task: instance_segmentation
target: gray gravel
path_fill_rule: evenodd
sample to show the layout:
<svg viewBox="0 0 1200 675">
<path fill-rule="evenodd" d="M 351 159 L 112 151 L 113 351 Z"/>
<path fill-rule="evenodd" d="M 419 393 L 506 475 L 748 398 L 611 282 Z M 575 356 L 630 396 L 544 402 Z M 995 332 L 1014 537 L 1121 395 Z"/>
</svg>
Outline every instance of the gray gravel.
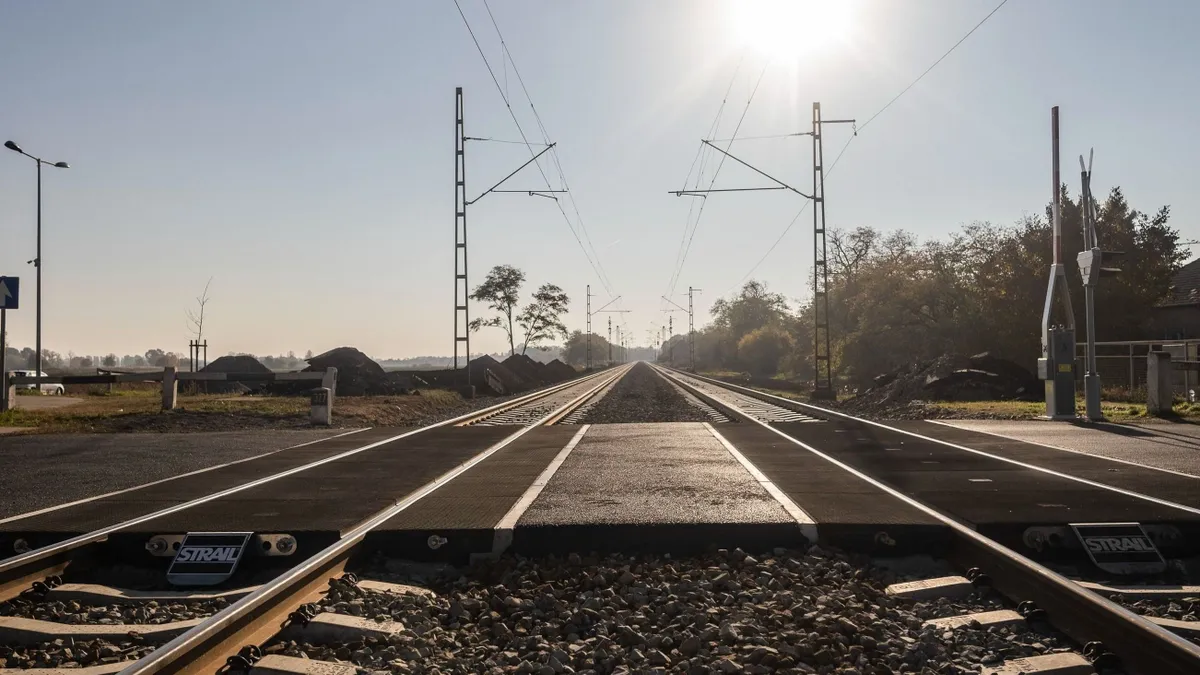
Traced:
<svg viewBox="0 0 1200 675">
<path fill-rule="evenodd" d="M 228 601 L 221 599 L 172 603 L 161 603 L 150 601 L 143 603 L 100 605 L 88 605 L 75 602 L 46 601 L 29 595 L 0 603 L 0 616 L 13 616 L 75 625 L 94 624 L 117 624 L 154 625 L 210 616 L 229 605 Z M 118 641 L 61 639 L 26 647 L 11 647 L 0 645 L 0 668 L 63 667 L 83 667 L 140 658 L 152 651 L 154 645 L 146 643 L 134 636 Z"/>
<path fill-rule="evenodd" d="M 0 465 L 5 468 L 0 491 L 0 518 L 7 517 L 149 482 L 343 433 L 343 430 L 308 430 L 304 431 L 280 431 L 138 434 L 77 434 L 0 437 Z"/>
<path fill-rule="evenodd" d="M 64 640 L 60 639 L 49 643 L 20 647 L 0 645 L 0 668 L 37 668 L 60 667 L 64 668 L 93 666 L 141 658 L 153 651 L 153 646 L 141 642 L 134 639 L 112 642 L 100 639 L 87 641 Z"/>
<path fill-rule="evenodd" d="M 220 598 L 211 600 L 164 603 L 154 601 L 105 605 L 88 605 L 73 601 L 46 601 L 26 596 L 0 603 L 0 616 L 20 617 L 75 625 L 94 624 L 162 624 L 209 616 L 229 605 L 227 600 Z"/>
<path fill-rule="evenodd" d="M 388 562 L 372 575 L 432 586 L 438 597 L 333 591 L 324 602 L 323 610 L 403 622 L 408 630 L 385 641 L 371 639 L 334 647 L 278 642 L 267 647 L 267 652 L 357 664 L 365 672 L 385 670 L 396 673 L 536 673 L 540 675 L 634 673 L 839 673 L 843 675 L 894 673 L 977 673 L 981 664 L 1069 649 L 1062 637 L 1026 628 L 944 631 L 920 626 L 925 619 L 997 607 L 998 601 L 975 597 L 959 602 L 913 603 L 887 597 L 883 590 L 896 576 L 815 547 L 804 553 L 776 549 L 773 554 L 753 556 L 734 550 L 697 558 L 572 556 L 534 561 L 508 557 L 460 573 L 450 569 L 435 578 L 413 577 L 400 562 Z"/>
<path fill-rule="evenodd" d="M 677 387 L 668 382 L 645 363 L 637 363 L 632 368 L 603 399 L 590 408 L 580 421 L 587 424 L 649 422 L 706 422 L 713 418 L 705 411 L 689 402 Z"/>
<path fill-rule="evenodd" d="M 1191 597 L 1178 600 L 1145 600 L 1129 601 L 1119 595 L 1114 595 L 1109 599 L 1137 614 L 1149 617 L 1167 618 L 1186 621 L 1200 621 L 1200 597 Z M 1200 645 L 1200 638 L 1190 638 L 1192 642 Z"/>
</svg>

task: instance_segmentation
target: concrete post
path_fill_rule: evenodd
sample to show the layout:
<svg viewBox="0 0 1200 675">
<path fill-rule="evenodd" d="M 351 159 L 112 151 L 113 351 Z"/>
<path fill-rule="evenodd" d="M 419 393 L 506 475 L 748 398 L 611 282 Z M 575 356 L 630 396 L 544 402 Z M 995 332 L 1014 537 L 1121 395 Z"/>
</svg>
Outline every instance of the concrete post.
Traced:
<svg viewBox="0 0 1200 675">
<path fill-rule="evenodd" d="M 337 368 L 333 367 L 327 367 L 321 381 L 321 387 L 330 390 L 328 395 L 330 405 L 332 406 L 336 392 Z"/>
<path fill-rule="evenodd" d="M 332 391 L 326 387 L 320 387 L 313 391 L 311 397 L 311 403 L 310 420 L 312 424 L 317 425 L 329 426 L 332 421 L 332 410 L 333 398 Z"/>
<path fill-rule="evenodd" d="M 176 367 L 172 366 L 168 366 L 164 368 L 162 388 L 162 409 L 165 411 L 173 410 L 177 407 L 178 389 L 178 381 L 176 375 Z"/>
<path fill-rule="evenodd" d="M 1173 405 L 1173 395 L 1171 379 L 1172 370 L 1171 361 L 1171 356 L 1168 352 L 1156 351 L 1150 351 L 1147 356 L 1147 413 L 1151 415 L 1171 414 Z"/>
<path fill-rule="evenodd" d="M 4 375 L 5 385 L 0 392 L 0 412 L 4 412 L 16 407 L 16 386 L 9 383 L 9 379 L 6 373 Z"/>
</svg>

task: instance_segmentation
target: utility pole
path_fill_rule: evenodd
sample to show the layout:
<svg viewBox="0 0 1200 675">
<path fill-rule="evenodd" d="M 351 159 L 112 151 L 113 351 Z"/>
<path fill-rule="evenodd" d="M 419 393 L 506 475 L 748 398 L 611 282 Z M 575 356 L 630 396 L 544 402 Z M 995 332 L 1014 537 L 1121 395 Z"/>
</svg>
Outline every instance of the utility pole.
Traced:
<svg viewBox="0 0 1200 675">
<path fill-rule="evenodd" d="M 814 320 L 814 382 L 813 397 L 817 399 L 836 399 L 836 391 L 833 386 L 829 321 L 828 272 L 826 249 L 826 229 L 823 154 L 823 124 L 857 124 L 854 119 L 824 120 L 821 115 L 820 102 L 813 102 L 812 131 L 788 134 L 788 136 L 811 135 L 813 154 L 813 194 L 807 194 L 736 157 L 709 140 L 702 140 L 703 143 L 773 182 L 773 186 L 721 189 L 668 191 L 677 196 L 696 196 L 707 197 L 709 193 L 772 190 L 787 190 L 814 201 L 814 275 L 813 280 L 814 302 L 813 308 Z M 692 359 L 694 371 L 694 343 Z"/>
<path fill-rule="evenodd" d="M 593 312 L 590 308 L 591 304 L 590 283 L 587 287 L 587 315 L 587 368 L 591 369 L 591 319 L 594 314 L 601 313 L 627 313 L 632 310 L 609 310 L 605 308 L 621 299 L 621 296 L 617 296 L 601 307 Z M 611 364 L 611 316 L 609 319 L 609 333 L 610 349 L 609 360 Z"/>
<path fill-rule="evenodd" d="M 691 372 L 696 372 L 695 351 L 694 311 L 693 293 L 700 290 L 689 286 L 688 294 L 689 336 L 690 359 L 691 367 Z"/>
<path fill-rule="evenodd" d="M 695 372 L 694 326 L 694 320 L 693 307 L 694 309 L 693 296 L 694 292 L 698 292 L 702 289 L 695 288 L 689 286 L 688 293 L 688 306 L 686 309 L 665 296 L 661 298 L 680 310 L 688 313 L 689 330 L 689 343 L 691 371 Z M 669 324 L 670 324 L 673 317 L 669 317 Z M 671 312 L 676 310 L 664 310 L 664 311 Z M 672 336 L 673 338 L 673 326 L 672 328 Z"/>
<path fill-rule="evenodd" d="M 455 296 L 454 308 L 455 326 L 454 349 L 454 369 L 457 373 L 459 366 L 458 356 L 460 343 L 464 346 L 466 365 L 464 386 L 470 386 L 471 381 L 469 363 L 470 359 L 469 296 L 467 253 L 465 166 L 465 136 L 463 91 L 462 87 L 456 87 L 455 182 Z"/>
<path fill-rule="evenodd" d="M 477 202 L 490 193 L 526 193 L 530 196 L 538 196 L 558 200 L 553 194 L 566 192 L 566 190 L 543 190 L 539 191 L 499 189 L 507 180 L 534 162 L 557 144 L 551 143 L 535 154 L 527 161 L 474 199 L 467 199 L 465 181 L 465 149 L 467 141 L 487 141 L 492 139 L 465 136 L 463 87 L 456 87 L 455 94 L 456 125 L 455 138 L 455 214 L 454 341 L 454 371 L 458 371 L 460 342 L 464 348 L 465 386 L 471 386 L 470 359 L 469 294 L 467 232 L 467 207 Z"/>
<path fill-rule="evenodd" d="M 612 349 L 613 345 L 612 341 L 613 337 L 612 332 L 612 320 L 610 316 L 608 319 L 608 335 L 607 339 L 608 343 L 608 363 L 610 366 L 613 362 L 613 356 Z"/>
</svg>

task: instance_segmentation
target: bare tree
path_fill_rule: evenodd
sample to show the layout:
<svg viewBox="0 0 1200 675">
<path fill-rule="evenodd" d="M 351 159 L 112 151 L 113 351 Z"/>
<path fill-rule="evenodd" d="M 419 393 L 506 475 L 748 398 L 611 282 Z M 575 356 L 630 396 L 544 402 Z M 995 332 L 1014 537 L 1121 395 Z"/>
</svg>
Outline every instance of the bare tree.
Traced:
<svg viewBox="0 0 1200 675">
<path fill-rule="evenodd" d="M 209 289 L 212 280 L 211 276 L 204 288 L 202 295 L 196 298 L 197 307 L 195 310 L 189 309 L 185 311 L 188 321 L 189 329 L 193 334 L 197 342 L 202 341 L 206 306 L 210 299 L 208 296 Z"/>
<path fill-rule="evenodd" d="M 200 343 L 203 337 L 205 314 L 206 306 L 210 299 L 208 294 L 212 279 L 211 276 L 204 288 L 202 294 L 196 298 L 197 306 L 195 310 L 189 309 L 185 311 L 187 318 L 190 332 L 192 332 L 196 343 Z"/>
</svg>

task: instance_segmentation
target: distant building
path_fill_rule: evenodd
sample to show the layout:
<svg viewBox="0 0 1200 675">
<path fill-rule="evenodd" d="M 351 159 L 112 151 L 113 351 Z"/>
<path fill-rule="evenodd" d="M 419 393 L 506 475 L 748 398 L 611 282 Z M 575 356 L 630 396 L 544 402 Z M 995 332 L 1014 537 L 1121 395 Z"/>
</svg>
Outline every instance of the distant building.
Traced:
<svg viewBox="0 0 1200 675">
<path fill-rule="evenodd" d="M 1200 258 L 1183 266 L 1174 276 L 1169 296 L 1155 308 L 1155 326 L 1158 338 L 1169 339 L 1200 338 Z"/>
</svg>

